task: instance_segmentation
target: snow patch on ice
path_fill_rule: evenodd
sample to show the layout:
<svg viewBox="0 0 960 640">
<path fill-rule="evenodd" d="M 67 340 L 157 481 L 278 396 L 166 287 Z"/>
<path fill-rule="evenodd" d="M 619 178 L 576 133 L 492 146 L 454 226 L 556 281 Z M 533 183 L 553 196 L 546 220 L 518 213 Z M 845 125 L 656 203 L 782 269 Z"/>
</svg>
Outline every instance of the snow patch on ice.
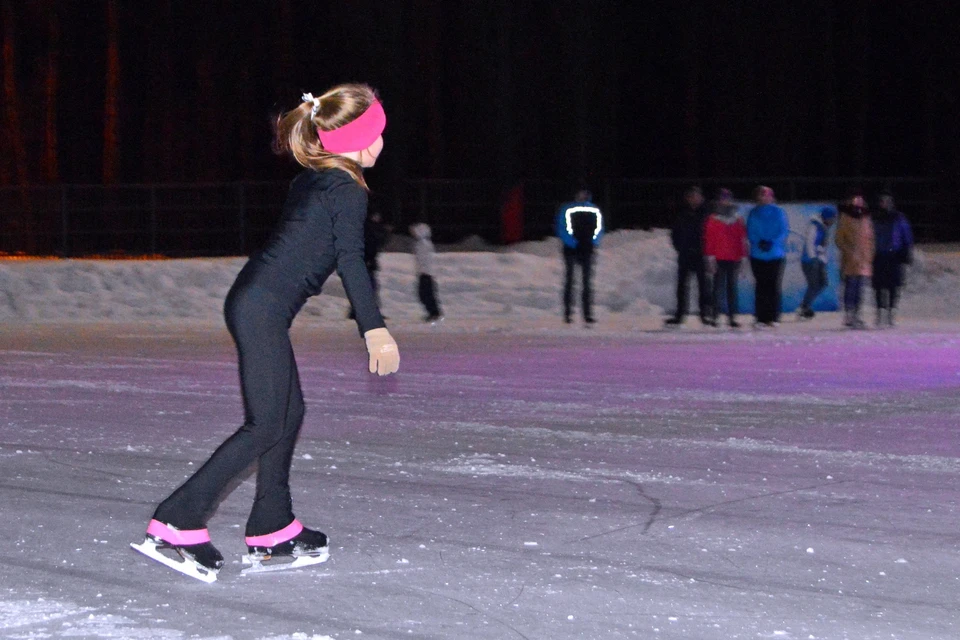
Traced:
<svg viewBox="0 0 960 640">
<path fill-rule="evenodd" d="M 96 610 L 88 607 L 80 607 L 71 603 L 63 603 L 41 599 L 25 600 L 0 601 L 0 629 L 6 630 L 56 621 L 68 617 L 80 615 Z"/>
<path fill-rule="evenodd" d="M 61 637 L 96 638 L 121 638 L 133 640 L 178 640 L 184 637 L 184 633 L 173 629 L 157 627 L 156 620 L 138 621 L 125 616 L 100 612 L 95 608 L 79 606 L 71 602 L 63 602 L 42 598 L 0 601 L 0 630 L 6 638 L 38 638 Z M 205 640 L 217 640 L 212 637 Z"/>
<path fill-rule="evenodd" d="M 454 459 L 445 464 L 420 466 L 436 471 L 466 475 L 523 478 L 542 480 L 553 480 L 579 482 L 610 483 L 629 481 L 640 483 L 668 483 L 691 482 L 675 476 L 652 473 L 624 472 L 612 473 L 608 470 L 595 470 L 586 468 L 579 472 L 571 472 L 520 464 L 505 463 L 488 454 L 470 454 Z"/>
<path fill-rule="evenodd" d="M 305 633 L 293 633 L 295 634 L 287 635 L 269 636 L 258 639 L 260 640 L 334 640 L 331 636 L 325 635 L 309 635 Z"/>
<path fill-rule="evenodd" d="M 880 453 L 865 451 L 849 451 L 809 448 L 765 442 L 749 438 L 729 438 L 720 442 L 674 438 L 659 440 L 661 444 L 684 448 L 695 447 L 729 448 L 748 451 L 762 451 L 781 454 L 814 456 L 821 460 L 866 465 L 889 463 L 895 463 L 911 470 L 951 472 L 960 472 L 960 459 L 950 457 L 930 455 Z"/>
<path fill-rule="evenodd" d="M 622 393 L 618 396 L 622 398 L 641 400 L 677 400 L 682 396 L 684 402 L 739 403 L 758 403 L 765 404 L 774 403 L 781 404 L 835 406 L 845 406 L 849 404 L 849 399 L 840 397 L 826 397 L 803 393 L 794 394 L 750 393 L 731 391 L 693 390 L 683 389 L 674 392 L 662 391 L 655 391 L 639 393 Z"/>
</svg>

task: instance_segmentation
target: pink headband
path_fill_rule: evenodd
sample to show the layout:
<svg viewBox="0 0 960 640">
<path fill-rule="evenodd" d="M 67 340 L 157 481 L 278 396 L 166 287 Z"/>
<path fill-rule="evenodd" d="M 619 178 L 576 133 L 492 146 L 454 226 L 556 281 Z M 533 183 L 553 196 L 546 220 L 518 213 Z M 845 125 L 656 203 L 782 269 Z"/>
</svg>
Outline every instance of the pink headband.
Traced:
<svg viewBox="0 0 960 640">
<path fill-rule="evenodd" d="M 318 136 L 325 150 L 334 153 L 341 153 L 361 151 L 370 147 L 384 131 L 386 124 L 386 117 L 382 105 L 379 101 L 375 101 L 356 119 L 332 131 L 323 131 L 318 129 Z"/>
</svg>

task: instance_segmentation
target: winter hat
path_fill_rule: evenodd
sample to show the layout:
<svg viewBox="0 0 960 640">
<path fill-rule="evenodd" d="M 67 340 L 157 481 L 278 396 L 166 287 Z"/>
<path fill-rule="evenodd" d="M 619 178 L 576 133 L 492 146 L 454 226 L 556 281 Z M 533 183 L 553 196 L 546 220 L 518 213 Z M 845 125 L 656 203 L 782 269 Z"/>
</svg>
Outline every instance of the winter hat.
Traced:
<svg viewBox="0 0 960 640">
<path fill-rule="evenodd" d="M 837 212 L 835 208 L 831 206 L 825 206 L 821 208 L 820 213 L 821 217 L 824 221 L 832 219 L 837 216 Z"/>
<path fill-rule="evenodd" d="M 855 185 L 848 188 L 846 192 L 846 199 L 852 199 L 856 197 L 864 197 L 864 190 L 859 186 Z"/>
<path fill-rule="evenodd" d="M 417 239 L 427 239 L 431 238 L 431 228 L 425 223 L 420 223 L 412 224 L 409 229 L 412 236 Z"/>
<path fill-rule="evenodd" d="M 716 193 L 715 199 L 719 201 L 728 199 L 731 200 L 734 198 L 733 193 L 730 189 L 724 188 L 720 188 Z"/>
</svg>

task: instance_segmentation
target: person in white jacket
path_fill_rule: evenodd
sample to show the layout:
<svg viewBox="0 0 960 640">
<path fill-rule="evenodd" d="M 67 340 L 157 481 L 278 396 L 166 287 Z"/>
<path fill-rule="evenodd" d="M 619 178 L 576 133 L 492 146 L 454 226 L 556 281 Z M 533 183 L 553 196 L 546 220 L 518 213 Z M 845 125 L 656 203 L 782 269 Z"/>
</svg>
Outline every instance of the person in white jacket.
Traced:
<svg viewBox="0 0 960 640">
<path fill-rule="evenodd" d="M 432 323 L 442 320 L 442 312 L 439 305 L 436 282 L 433 276 L 435 248 L 431 240 L 431 228 L 425 223 L 417 223 L 410 226 L 410 232 L 415 240 L 414 250 L 416 267 L 418 278 L 418 296 L 426 311 L 425 321 Z"/>
<path fill-rule="evenodd" d="M 808 285 L 797 314 L 799 319 L 803 320 L 812 319 L 815 314 L 812 307 L 815 300 L 828 284 L 827 273 L 828 254 L 827 249 L 829 228 L 835 222 L 837 215 L 836 209 L 831 206 L 824 206 L 819 213 L 812 216 L 807 228 L 801 260 L 801 266 Z"/>
</svg>

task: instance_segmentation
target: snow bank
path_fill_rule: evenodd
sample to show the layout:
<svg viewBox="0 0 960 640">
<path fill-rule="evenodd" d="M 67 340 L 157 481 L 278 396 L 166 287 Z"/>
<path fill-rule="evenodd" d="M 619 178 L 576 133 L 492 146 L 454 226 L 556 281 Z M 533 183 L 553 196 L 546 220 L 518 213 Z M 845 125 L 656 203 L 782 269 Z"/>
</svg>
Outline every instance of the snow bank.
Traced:
<svg viewBox="0 0 960 640">
<path fill-rule="evenodd" d="M 124 321 L 183 319 L 221 322 L 223 300 L 245 258 L 108 261 L 96 260 L 0 260 L 0 322 Z M 451 246 L 437 256 L 437 278 L 441 303 L 448 317 L 501 317 L 534 318 L 559 315 L 563 266 L 556 238 L 499 249 L 468 246 Z M 642 231 L 625 230 L 607 234 L 598 256 L 595 280 L 595 301 L 601 313 L 641 317 L 660 316 L 674 307 L 675 258 L 666 230 Z M 942 319 L 960 319 L 960 252 L 926 253 L 918 250 L 916 264 L 910 268 L 903 306 L 905 314 Z M 380 255 L 381 297 L 385 314 L 395 320 L 418 319 L 423 313 L 416 298 L 412 255 L 394 251 Z M 340 280 L 334 276 L 326 284 L 323 294 L 312 299 L 303 312 L 308 316 L 342 320 L 348 306 Z"/>
</svg>

